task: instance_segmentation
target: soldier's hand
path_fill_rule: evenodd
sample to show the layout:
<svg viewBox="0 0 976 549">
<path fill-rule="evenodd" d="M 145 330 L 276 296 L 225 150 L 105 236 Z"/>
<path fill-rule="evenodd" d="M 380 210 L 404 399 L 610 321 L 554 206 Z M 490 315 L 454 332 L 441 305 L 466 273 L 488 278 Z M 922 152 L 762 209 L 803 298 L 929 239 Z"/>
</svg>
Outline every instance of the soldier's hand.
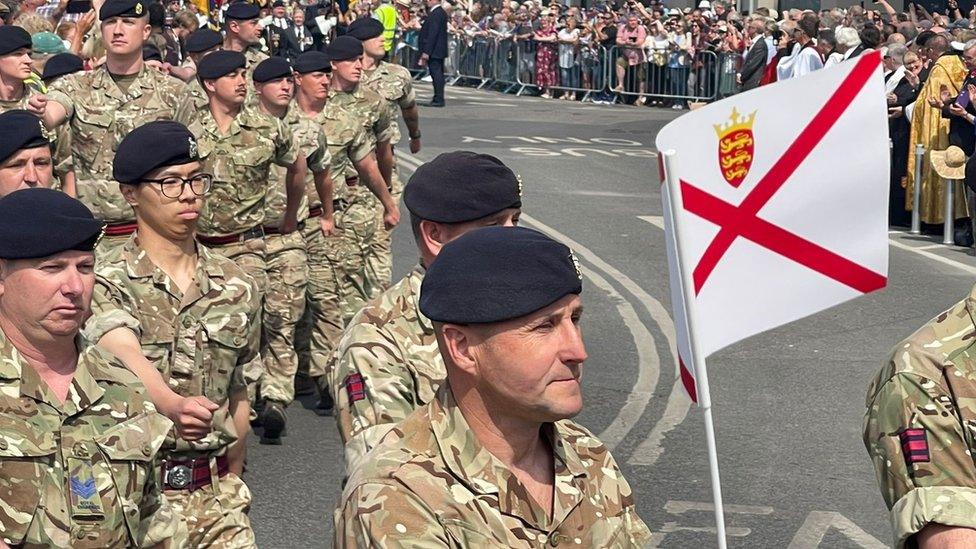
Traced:
<svg viewBox="0 0 976 549">
<path fill-rule="evenodd" d="M 284 220 L 279 228 L 282 234 L 289 234 L 295 232 L 297 229 L 297 221 L 293 220 Z"/>
<path fill-rule="evenodd" d="M 417 154 L 421 149 L 421 142 L 419 137 L 410 139 L 410 152 L 413 154 Z"/>
<path fill-rule="evenodd" d="M 395 204 L 390 208 L 385 209 L 384 214 L 384 224 L 387 231 L 392 230 L 399 222 L 400 218 L 400 214 L 397 206 Z"/>
<path fill-rule="evenodd" d="M 219 406 L 203 396 L 193 396 L 189 397 L 181 397 L 176 403 L 169 417 L 174 423 L 178 433 L 184 440 L 197 440 L 206 436 L 211 430 L 211 424 L 213 413 Z"/>
<path fill-rule="evenodd" d="M 30 96 L 27 106 L 27 110 L 33 114 L 43 119 L 45 115 L 48 100 L 46 95 L 38 94 Z"/>
<path fill-rule="evenodd" d="M 320 228 L 324 236 L 328 237 L 336 234 L 334 219 L 323 216 L 320 219 Z"/>
</svg>

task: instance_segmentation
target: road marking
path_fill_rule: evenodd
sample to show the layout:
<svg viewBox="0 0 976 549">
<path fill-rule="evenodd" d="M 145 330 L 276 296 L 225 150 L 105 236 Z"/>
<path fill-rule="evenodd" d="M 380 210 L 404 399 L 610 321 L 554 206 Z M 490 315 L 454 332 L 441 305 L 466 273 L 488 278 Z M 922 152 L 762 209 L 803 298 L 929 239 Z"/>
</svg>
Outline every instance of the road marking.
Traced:
<svg viewBox="0 0 976 549">
<path fill-rule="evenodd" d="M 674 501 L 670 500 L 665 503 L 664 510 L 670 514 L 680 515 L 690 511 L 701 511 L 714 512 L 714 504 L 705 502 L 683 501 Z M 774 508 L 767 506 L 739 505 L 727 504 L 723 506 L 727 513 L 750 515 L 769 515 L 773 513 Z"/>
<path fill-rule="evenodd" d="M 832 528 L 836 529 L 848 539 L 864 549 L 881 549 L 888 546 L 871 535 L 867 533 L 850 520 L 837 512 L 813 511 L 807 515 L 802 526 L 790 543 L 787 549 L 806 549 L 820 546 L 826 533 Z"/>
<path fill-rule="evenodd" d="M 660 328 L 666 339 L 672 356 L 672 363 L 676 365 L 676 339 L 673 321 L 661 302 L 654 298 L 628 277 L 585 247 L 561 233 L 524 213 L 520 219 L 523 223 L 536 228 L 569 246 L 581 258 L 623 286 L 643 307 Z M 660 363 L 647 364 L 640 362 L 639 366 L 638 379 L 617 415 L 598 437 L 610 448 L 615 447 L 636 425 L 645 410 L 654 391 L 660 372 Z M 652 465 L 663 452 L 663 437 L 686 418 L 691 403 L 680 387 L 680 380 L 675 372 L 675 381 L 665 407 L 666 412 L 653 426 L 649 437 L 644 440 L 628 461 L 643 465 Z M 405 152 L 398 155 L 401 160 L 414 166 L 419 166 L 420 160 Z M 648 330 L 637 319 L 643 331 Z M 657 356 L 655 347 L 653 356 Z M 653 380 L 654 385 L 648 385 Z"/>
<path fill-rule="evenodd" d="M 976 275 L 976 267 L 938 255 L 929 251 L 908 245 L 894 239 L 889 239 L 890 245 L 900 249 L 908 251 L 938 262 L 958 269 L 970 274 Z"/>
<path fill-rule="evenodd" d="M 517 106 L 517 105 L 513 103 L 497 102 L 479 101 L 471 100 L 464 100 L 463 104 L 466 105 L 482 106 L 499 107 L 504 107 L 513 108 Z"/>
<path fill-rule="evenodd" d="M 662 216 L 637 216 L 638 218 L 651 224 L 657 227 L 662 230 L 664 230 L 664 224 Z"/>
<path fill-rule="evenodd" d="M 682 531 L 704 533 L 717 534 L 717 529 L 714 527 L 699 527 L 681 526 L 673 522 L 665 522 L 659 531 L 666 533 L 670 533 Z M 747 537 L 752 531 L 748 528 L 738 527 L 728 527 L 725 534 L 730 537 Z"/>
</svg>

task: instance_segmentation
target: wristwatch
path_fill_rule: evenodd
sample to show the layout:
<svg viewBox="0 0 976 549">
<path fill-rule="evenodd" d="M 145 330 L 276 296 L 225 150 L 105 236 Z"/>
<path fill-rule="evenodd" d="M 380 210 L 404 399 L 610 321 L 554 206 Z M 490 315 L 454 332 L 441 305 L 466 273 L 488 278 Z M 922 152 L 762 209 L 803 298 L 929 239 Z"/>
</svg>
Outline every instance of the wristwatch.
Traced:
<svg viewBox="0 0 976 549">
<path fill-rule="evenodd" d="M 409 137 L 411 140 L 416 139 L 420 139 L 422 134 L 418 133 L 415 135 L 409 135 Z"/>
</svg>

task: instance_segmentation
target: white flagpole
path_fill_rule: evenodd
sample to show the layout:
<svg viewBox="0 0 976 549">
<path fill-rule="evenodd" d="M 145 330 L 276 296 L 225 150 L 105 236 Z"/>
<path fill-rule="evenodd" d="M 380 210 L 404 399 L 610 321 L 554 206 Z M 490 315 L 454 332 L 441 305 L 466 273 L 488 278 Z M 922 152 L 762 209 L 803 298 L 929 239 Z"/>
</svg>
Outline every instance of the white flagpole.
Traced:
<svg viewBox="0 0 976 549">
<path fill-rule="evenodd" d="M 676 154 L 674 150 L 661 152 L 670 207 L 664 214 L 669 216 L 670 225 L 674 232 L 675 257 L 678 262 L 679 280 L 671 282 L 680 284 L 685 308 L 685 324 L 694 368 L 699 404 L 704 416 L 707 449 L 713 498 L 718 544 L 718 549 L 726 549 L 726 535 L 717 450 L 712 415 L 710 393 L 705 361 L 697 341 L 695 329 L 695 317 L 692 311 L 695 297 L 690 284 L 684 282 L 691 279 L 691 273 L 686 272 L 685 263 L 682 259 L 682 249 L 677 236 L 678 228 L 677 217 L 674 213 L 681 203 L 679 181 L 675 174 L 674 167 Z"/>
</svg>

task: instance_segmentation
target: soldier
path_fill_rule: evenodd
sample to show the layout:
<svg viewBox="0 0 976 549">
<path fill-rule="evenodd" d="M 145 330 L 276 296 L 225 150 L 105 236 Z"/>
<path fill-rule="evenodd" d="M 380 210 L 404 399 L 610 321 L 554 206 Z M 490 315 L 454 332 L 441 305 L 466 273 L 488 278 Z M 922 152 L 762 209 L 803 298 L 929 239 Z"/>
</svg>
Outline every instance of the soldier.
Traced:
<svg viewBox="0 0 976 549">
<path fill-rule="evenodd" d="M 186 96 L 176 119 L 180 121 L 186 121 L 199 111 L 207 109 L 209 101 L 200 81 L 196 78 L 197 70 L 197 65 L 202 57 L 221 48 L 223 43 L 223 38 L 220 33 L 208 28 L 201 28 L 187 36 L 185 47 L 188 56 L 181 69 L 187 83 Z"/>
<path fill-rule="evenodd" d="M 868 390 L 867 409 L 864 426 L 864 442 L 872 459 L 884 499 L 889 509 L 895 547 L 976 547 L 976 467 L 972 461 L 976 448 L 971 427 L 976 424 L 976 408 L 969 397 L 976 394 L 976 360 L 972 348 L 972 336 L 976 328 L 976 293 L 975 289 L 968 297 L 930 321 L 894 348 L 888 361 L 875 377 Z"/>
<path fill-rule="evenodd" d="M 122 193 L 137 215 L 138 230 L 126 243 L 99 258 L 92 318 L 86 323 L 85 334 L 116 355 L 143 381 L 152 400 L 177 425 L 162 445 L 162 474 L 164 495 L 189 533 L 188 546 L 254 546 L 254 535 L 246 514 L 252 497 L 242 478 L 249 409 L 244 373 L 245 365 L 258 359 L 260 301 L 253 281 L 235 263 L 194 242 L 195 225 L 213 177 L 203 171 L 195 138 L 183 125 L 172 121 L 158 121 L 137 128 L 120 143 L 113 168 Z"/>
<path fill-rule="evenodd" d="M 103 226 L 82 203 L 55 190 L 34 188 L 17 191 L 0 200 L 0 407 L 3 411 L 0 442 L 0 547 L 151 547 L 180 535 L 170 507 L 163 501 L 156 481 L 156 454 L 172 424 L 145 398 L 143 385 L 118 360 L 78 335 L 82 322 L 88 317 L 95 278 L 93 251 Z"/>
<path fill-rule="evenodd" d="M 308 329 L 300 330 L 296 345 L 301 354 L 306 354 L 309 365 L 309 375 L 315 382 L 321 397 L 319 412 L 324 413 L 332 408 L 331 395 L 325 384 L 324 377 L 328 361 L 342 332 L 343 322 L 340 297 L 340 281 L 362 264 L 356 262 L 358 248 L 351 249 L 355 234 L 346 222 L 345 213 L 354 192 L 358 193 L 360 182 L 384 204 L 388 223 L 395 224 L 399 219 L 399 212 L 380 173 L 376 159 L 374 135 L 360 122 L 340 109 L 331 109 L 329 103 L 332 66 L 329 55 L 311 50 L 299 56 L 294 66 L 297 91 L 296 102 L 301 114 L 321 126 L 327 138 L 328 148 L 332 161 L 330 168 L 335 198 L 320 201 L 319 197 L 309 194 L 309 218 L 318 220 L 319 224 L 307 223 L 304 231 L 309 267 L 306 320 Z M 351 165 L 359 177 L 349 178 L 345 175 Z M 342 231 L 352 233 L 344 238 L 337 234 Z"/>
<path fill-rule="evenodd" d="M 419 111 L 412 85 L 412 76 L 406 68 L 383 60 L 388 50 L 383 24 L 372 18 L 361 18 L 351 23 L 347 34 L 362 41 L 364 49 L 362 84 L 377 93 L 386 100 L 391 110 L 392 128 L 391 147 L 395 147 L 401 136 L 396 120 L 401 112 L 408 131 L 410 142 L 410 153 L 417 154 L 421 148 L 419 121 Z M 376 230 L 367 258 L 367 265 L 382 287 L 389 285 L 392 272 L 391 232 L 386 230 L 382 221 L 382 211 L 378 209 Z M 392 169 L 391 193 L 398 203 L 403 190 L 395 162 Z"/>
<path fill-rule="evenodd" d="M 36 91 L 29 87 L 26 82 L 30 80 L 33 74 L 32 69 L 32 38 L 28 32 L 19 26 L 2 26 L 0 30 L 0 84 L 0 113 L 13 109 L 24 109 L 27 105 L 30 95 Z"/>
<path fill-rule="evenodd" d="M 489 227 L 472 231 L 445 245 L 428 271 L 421 288 L 420 311 L 431 320 L 447 370 L 447 379 L 433 399 L 391 430 L 352 473 L 336 511 L 335 547 L 537 547 L 564 544 L 585 547 L 642 547 L 650 541 L 650 531 L 637 515 L 631 489 L 606 447 L 584 428 L 568 419 L 582 410 L 580 383 L 582 364 L 587 357 L 580 331 L 582 278 L 571 250 L 536 231 L 515 227 Z"/>
<path fill-rule="evenodd" d="M 175 116 L 185 86 L 181 81 L 146 66 L 142 58 L 142 48 L 151 30 L 146 0 L 106 0 L 99 11 L 101 36 L 106 48 L 105 63 L 94 70 L 65 77 L 55 83 L 47 96 L 37 95 L 31 97 L 29 110 L 43 117 L 48 128 L 54 128 L 64 123 L 70 124 L 72 165 L 79 199 L 92 209 L 95 215 L 108 223 L 101 246 L 106 247 L 121 245 L 136 228 L 131 208 L 125 203 L 111 174 L 113 156 L 119 141 L 134 128 L 153 120 L 171 119 Z"/>
<path fill-rule="evenodd" d="M 297 217 L 300 230 L 289 234 L 282 234 L 279 227 L 283 220 L 286 202 L 285 184 L 287 174 L 280 166 L 272 166 L 271 177 L 272 188 L 265 209 L 265 232 L 268 287 L 265 297 L 263 351 L 266 372 L 262 385 L 262 394 L 266 402 L 261 421 L 263 429 L 261 443 L 280 444 L 280 435 L 286 424 L 285 408 L 294 400 L 294 384 L 298 363 L 295 347 L 295 329 L 305 310 L 305 298 L 308 275 L 308 261 L 303 233 L 308 215 L 308 199 L 303 194 Z M 332 194 L 328 168 L 331 160 L 321 126 L 300 114 L 298 107 L 292 104 L 294 85 L 291 66 L 283 57 L 272 57 L 261 62 L 255 69 L 253 78 L 259 109 L 265 114 L 280 120 L 285 124 L 308 167 L 305 184 L 307 194 L 322 197 L 320 201 L 331 201 Z"/>
<path fill-rule="evenodd" d="M 224 16 L 225 20 L 224 27 L 225 35 L 223 49 L 243 53 L 246 59 L 247 81 L 251 81 L 252 73 L 257 64 L 269 57 L 261 48 L 262 26 L 258 20 L 261 11 L 258 6 L 249 2 L 234 2 L 228 7 Z"/>
<path fill-rule="evenodd" d="M 257 282 L 261 300 L 267 287 L 266 245 L 263 228 L 267 202 L 272 189 L 269 185 L 271 164 L 277 164 L 287 168 L 285 187 L 286 203 L 278 229 L 282 235 L 296 231 L 298 210 L 304 191 L 306 160 L 298 152 L 290 133 L 281 121 L 267 116 L 243 104 L 247 88 L 244 78 L 245 56 L 237 51 L 221 50 L 212 53 L 200 60 L 198 76 L 209 98 L 209 109 L 196 114 L 187 126 L 197 139 L 205 169 L 214 176 L 211 198 L 203 205 L 197 229 L 197 239 L 214 251 L 234 261 Z M 256 369 L 246 372 L 252 402 L 256 403 L 257 387 L 263 374 L 263 365 L 258 360 L 250 365 Z"/>
<path fill-rule="evenodd" d="M 390 196 L 390 205 L 384 205 L 384 225 L 391 231 L 397 220 L 392 219 L 390 213 L 397 206 L 389 191 L 394 160 L 390 142 L 395 124 L 390 117 L 389 109 L 382 97 L 361 85 L 363 48 L 359 41 L 349 36 L 340 36 L 331 43 L 326 52 L 331 59 L 333 71 L 326 110 L 329 115 L 367 128 L 375 141 L 375 154 L 378 168 L 385 190 L 384 196 Z M 347 323 L 366 302 L 380 292 L 384 287 L 367 267 L 366 261 L 376 228 L 374 201 L 354 183 L 361 174 L 352 166 L 346 166 L 349 205 L 344 211 L 340 222 L 337 226 L 344 271 L 339 280 L 343 322 Z M 326 134 L 330 139 L 334 134 L 327 129 Z"/>
<path fill-rule="evenodd" d="M 53 56 L 45 63 L 41 78 L 46 86 L 50 86 L 58 78 L 80 72 L 84 70 L 84 63 L 82 59 L 76 55 L 71 53 L 65 52 Z"/>
<path fill-rule="evenodd" d="M 51 188 L 54 182 L 52 151 L 40 119 L 27 111 L 18 109 L 6 111 L 0 115 L 0 198 L 17 190 L 35 187 Z"/>
<path fill-rule="evenodd" d="M 369 303 L 355 315 L 345 330 L 334 357 L 335 363 L 328 368 L 329 383 L 336 405 L 336 419 L 345 450 L 346 471 L 352 471 L 365 454 L 393 427 L 416 409 L 432 400 L 446 373 L 430 321 L 417 309 L 420 289 L 426 270 L 434 261 L 442 246 L 473 229 L 491 225 L 511 226 L 517 223 L 521 206 L 521 184 L 513 172 L 493 156 L 460 151 L 443 154 L 418 168 L 410 180 L 404 197 L 421 262 L 405 277 Z"/>
</svg>

